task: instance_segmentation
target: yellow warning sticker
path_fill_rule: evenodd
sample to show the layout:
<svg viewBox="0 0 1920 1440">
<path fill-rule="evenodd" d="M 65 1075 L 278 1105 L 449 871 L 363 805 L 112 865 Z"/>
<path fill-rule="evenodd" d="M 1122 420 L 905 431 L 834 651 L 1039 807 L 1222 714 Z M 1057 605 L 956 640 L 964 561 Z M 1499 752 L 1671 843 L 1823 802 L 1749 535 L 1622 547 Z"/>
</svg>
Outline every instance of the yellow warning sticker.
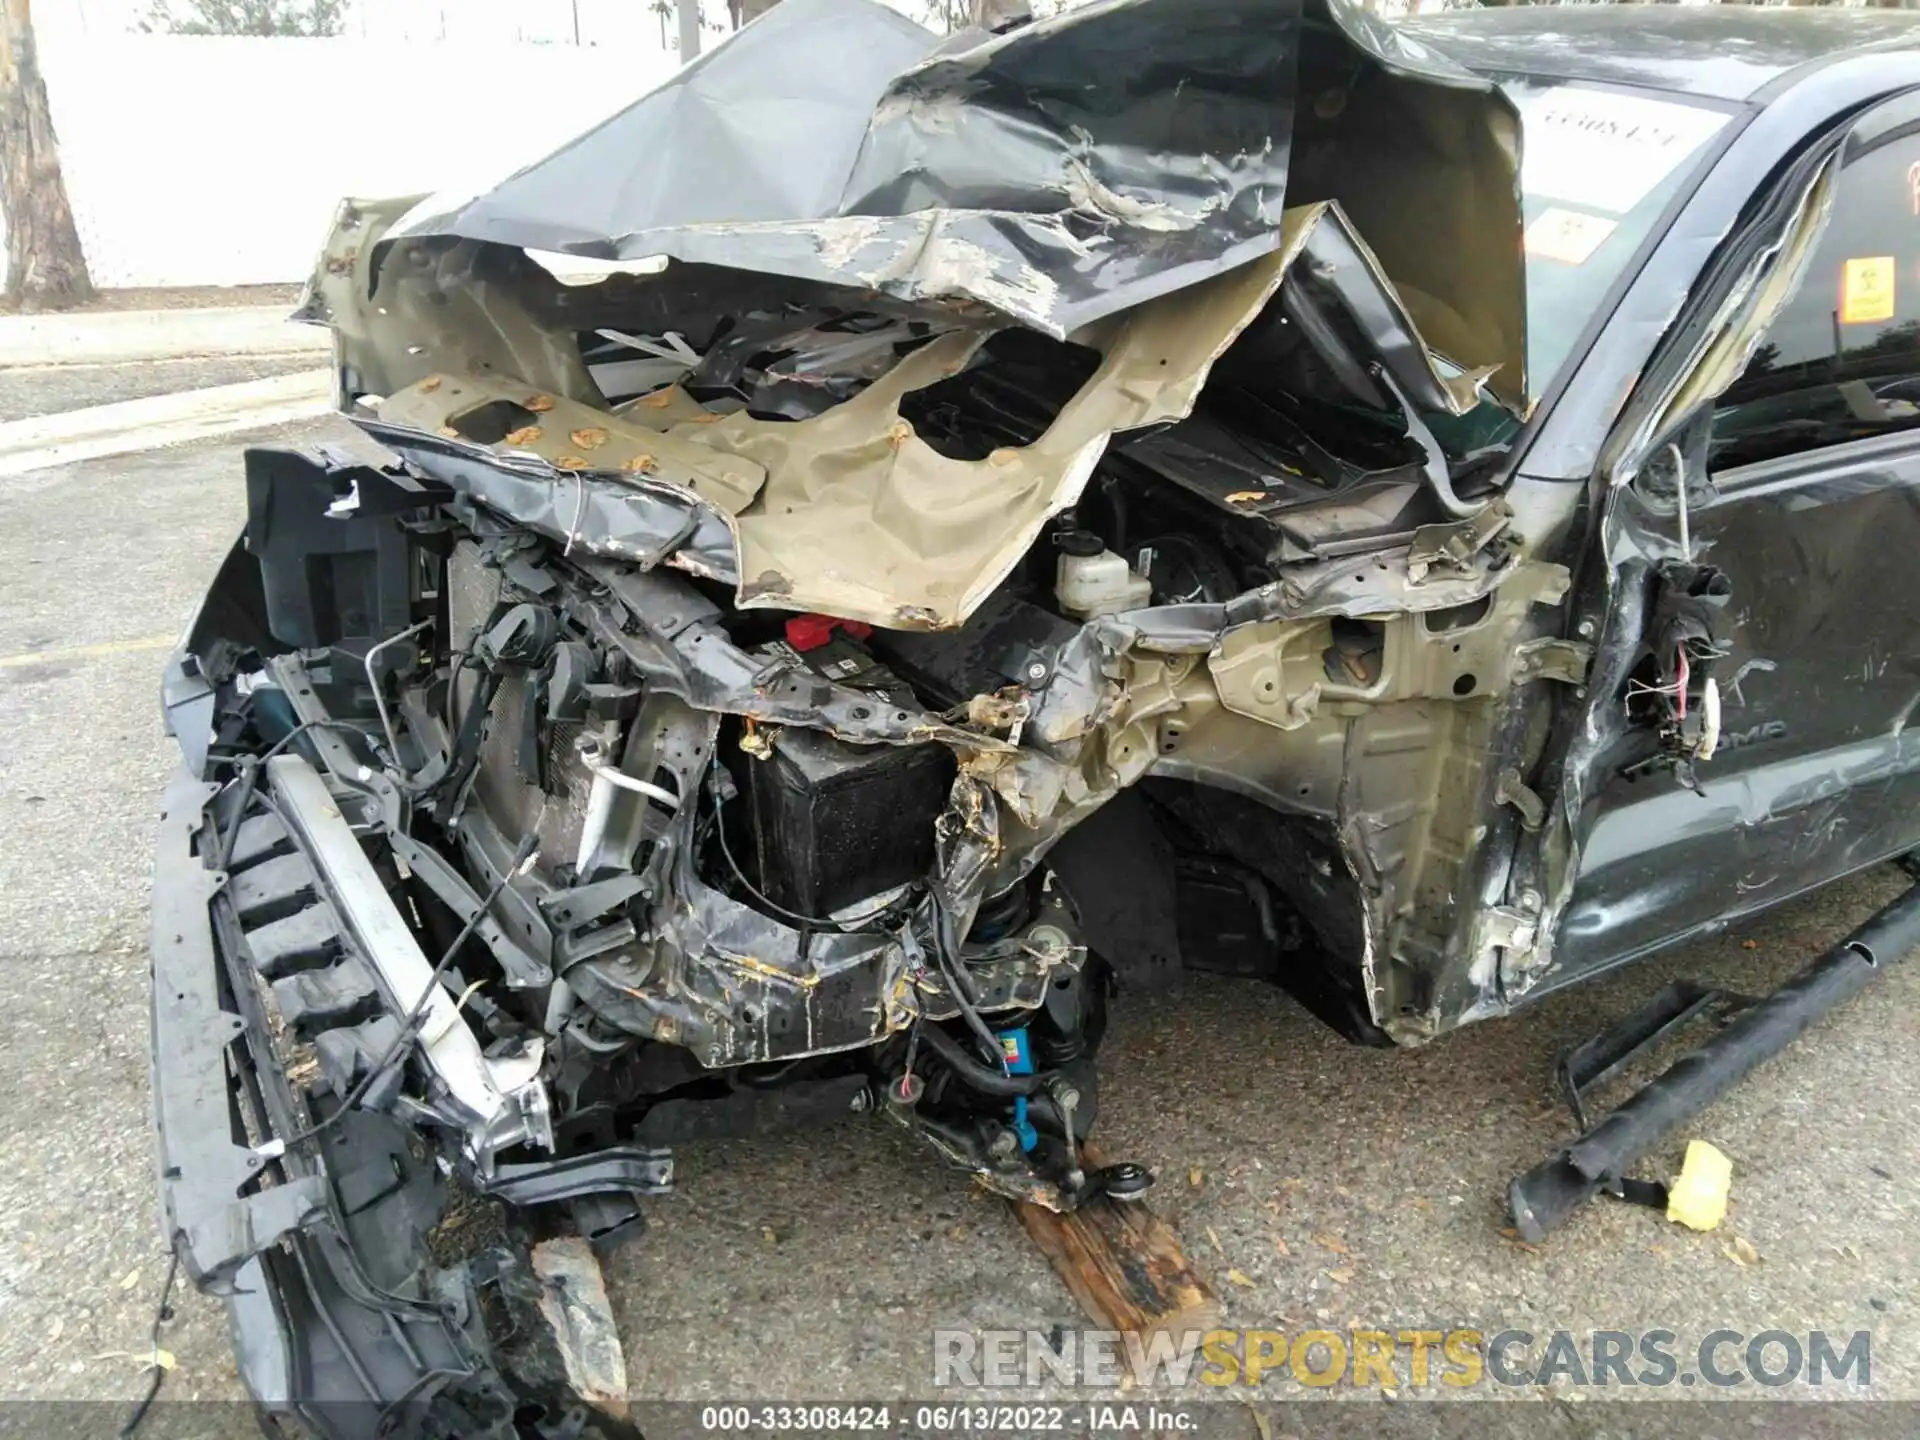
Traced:
<svg viewBox="0 0 1920 1440">
<path fill-rule="evenodd" d="M 1894 316 L 1896 307 L 1896 259 L 1892 256 L 1850 258 L 1844 262 L 1841 287 L 1839 319 L 1844 324 L 1885 322 Z"/>
<path fill-rule="evenodd" d="M 1570 265 L 1583 265 L 1615 229 L 1618 222 L 1614 220 L 1556 207 L 1544 211 L 1527 226 L 1523 236 L 1526 254 Z"/>
</svg>

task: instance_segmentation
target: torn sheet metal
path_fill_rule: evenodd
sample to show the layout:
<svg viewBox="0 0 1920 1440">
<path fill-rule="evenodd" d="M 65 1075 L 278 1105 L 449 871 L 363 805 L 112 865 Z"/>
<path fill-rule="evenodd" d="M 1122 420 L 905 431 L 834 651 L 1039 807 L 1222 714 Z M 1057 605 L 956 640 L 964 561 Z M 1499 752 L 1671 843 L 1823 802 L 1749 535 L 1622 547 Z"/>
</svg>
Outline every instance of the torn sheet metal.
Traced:
<svg viewBox="0 0 1920 1440">
<path fill-rule="evenodd" d="M 549 252 L 542 260 L 557 267 L 562 255 L 609 261 L 669 252 L 622 244 L 622 237 L 655 230 L 778 222 L 837 214 L 872 116 L 896 76 L 924 59 L 940 38 L 893 9 L 859 0 L 787 0 L 684 68 L 652 91 L 548 156 L 475 195 L 442 194 L 428 197 L 400 225 L 397 235 L 453 234 Z"/>
<path fill-rule="evenodd" d="M 902 414 L 902 398 L 965 370 L 989 334 L 982 329 L 956 329 L 920 347 L 853 397 L 803 420 L 759 419 L 744 411 L 719 416 L 670 387 L 611 413 L 495 376 L 434 374 L 378 403 L 376 435 L 429 471 L 548 534 L 602 555 L 656 562 L 700 529 L 695 513 L 640 518 L 620 503 L 620 485 L 644 477 L 687 490 L 730 518 L 739 562 L 726 568 L 709 552 L 680 562 L 698 573 L 736 576 L 738 606 L 819 612 L 896 629 L 945 629 L 961 625 L 1029 550 L 1049 518 L 1075 503 L 1114 434 L 1189 414 L 1216 360 L 1267 305 L 1298 256 L 1421 403 L 1460 414 L 1477 402 L 1477 375 L 1451 375 L 1436 362 L 1369 249 L 1335 204 L 1290 209 L 1277 231 L 1282 247 L 1266 257 L 1105 322 L 1078 336 L 1102 361 L 1035 442 L 968 460 L 941 453 Z M 397 428 L 523 460 L 528 478 L 484 477 L 441 447 L 398 438 Z"/>
<path fill-rule="evenodd" d="M 424 200 L 383 241 L 452 236 L 597 261 L 670 258 L 869 289 L 907 301 L 981 305 L 1056 337 L 1275 251 L 1282 204 L 1337 198 L 1368 233 L 1419 235 L 1381 255 L 1450 359 L 1502 368 L 1501 394 L 1522 396 L 1524 285 L 1519 249 L 1518 128 L 1511 106 L 1493 87 L 1335 0 L 1106 0 L 1016 30 L 943 44 L 872 0 L 788 0 L 650 95 L 481 196 Z M 1301 85 L 1313 87 L 1326 162 L 1305 190 L 1290 175 Z"/>
<path fill-rule="evenodd" d="M 744 457 L 721 455 L 687 437 L 691 426 L 673 435 L 659 419 L 672 420 L 673 390 L 657 391 L 628 415 L 616 415 L 503 377 L 471 374 L 444 377 L 434 374 L 377 407 L 381 422 L 497 448 L 502 453 L 538 456 L 559 470 L 608 472 L 640 477 L 665 471 L 699 498 L 731 514 L 751 503 L 766 479 L 761 467 Z M 692 407 L 690 418 L 710 423 L 718 418 Z"/>
<path fill-rule="evenodd" d="M 741 556 L 739 605 L 822 611 L 902 630 L 958 626 L 1031 547 L 1047 518 L 1075 502 L 1114 432 L 1182 416 L 1190 410 L 1215 359 L 1271 297 L 1311 220 L 1298 216 L 1287 249 L 1182 294 L 1148 304 L 1114 322 L 1100 367 L 1032 446 L 998 448 L 981 460 L 954 459 L 937 452 L 900 414 L 901 397 L 962 369 L 980 343 L 975 336 L 952 335 L 924 347 L 853 399 L 811 420 L 779 424 L 736 414 L 702 430 L 705 443 L 758 461 L 769 477 L 762 503 L 736 520 Z"/>
<path fill-rule="evenodd" d="M 1750 270 L 1730 292 L 1699 341 L 1694 355 L 1656 408 L 1642 407 L 1647 418 L 1624 445 L 1627 453 L 1642 452 L 1659 435 L 1673 433 L 1687 418 L 1700 412 L 1740 377 L 1768 329 L 1797 289 L 1831 215 L 1838 157 L 1830 155 L 1821 163 L 1797 199 L 1777 234 L 1762 244 Z M 1638 465 L 1619 465 L 1610 477 L 1616 486 L 1632 481 Z"/>
<path fill-rule="evenodd" d="M 655 483 L 639 476 L 565 475 L 535 456 L 505 457 L 489 455 L 466 443 L 401 427 L 362 420 L 363 428 L 392 452 L 452 487 L 459 494 L 544 536 L 597 556 L 632 561 L 648 569 L 669 559 L 690 573 L 732 583 L 736 576 L 733 539 L 723 513 L 678 486 Z"/>
</svg>

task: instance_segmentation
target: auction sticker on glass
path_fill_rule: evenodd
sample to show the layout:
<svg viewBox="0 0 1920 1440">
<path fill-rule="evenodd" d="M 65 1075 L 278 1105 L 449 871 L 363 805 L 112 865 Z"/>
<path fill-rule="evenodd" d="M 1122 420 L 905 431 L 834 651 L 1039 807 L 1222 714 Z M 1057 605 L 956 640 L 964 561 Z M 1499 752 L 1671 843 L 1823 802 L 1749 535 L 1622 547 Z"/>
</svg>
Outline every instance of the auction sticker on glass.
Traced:
<svg viewBox="0 0 1920 1440">
<path fill-rule="evenodd" d="M 1839 316 L 1841 324 L 1881 323 L 1892 319 L 1896 309 L 1896 258 L 1889 255 L 1849 258 L 1843 264 Z"/>
<path fill-rule="evenodd" d="M 1523 100 L 1523 189 L 1529 196 L 1547 196 L 1589 209 L 1624 215 L 1722 127 L 1729 117 L 1720 112 L 1693 105 L 1572 85 L 1548 89 Z"/>
<path fill-rule="evenodd" d="M 1528 224 L 1524 233 L 1524 246 L 1527 254 L 1571 265 L 1584 264 L 1599 246 L 1618 226 L 1612 219 L 1554 206 L 1542 213 Z"/>
</svg>

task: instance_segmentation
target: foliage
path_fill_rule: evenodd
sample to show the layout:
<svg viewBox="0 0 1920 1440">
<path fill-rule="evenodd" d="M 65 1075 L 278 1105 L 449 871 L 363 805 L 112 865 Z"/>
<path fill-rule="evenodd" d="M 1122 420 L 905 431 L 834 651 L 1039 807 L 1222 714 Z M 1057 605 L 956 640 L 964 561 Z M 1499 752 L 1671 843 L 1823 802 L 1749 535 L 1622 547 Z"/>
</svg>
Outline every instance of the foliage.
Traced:
<svg viewBox="0 0 1920 1440">
<path fill-rule="evenodd" d="M 947 34 L 981 24 L 996 12 L 1007 8 L 1005 3 L 996 4 L 994 0 L 908 0 L 897 7 L 934 32 Z M 743 18 L 770 8 L 774 0 L 729 0 L 728 8 L 736 29 Z M 1028 7 L 1036 16 L 1047 16 L 1069 7 L 1082 0 L 1028 0 Z M 649 0 L 649 9 L 666 20 L 671 18 L 675 0 Z"/>
<path fill-rule="evenodd" d="M 142 31 L 194 35 L 229 35 L 323 37 L 342 33 L 349 0 L 155 0 L 139 26 Z"/>
</svg>

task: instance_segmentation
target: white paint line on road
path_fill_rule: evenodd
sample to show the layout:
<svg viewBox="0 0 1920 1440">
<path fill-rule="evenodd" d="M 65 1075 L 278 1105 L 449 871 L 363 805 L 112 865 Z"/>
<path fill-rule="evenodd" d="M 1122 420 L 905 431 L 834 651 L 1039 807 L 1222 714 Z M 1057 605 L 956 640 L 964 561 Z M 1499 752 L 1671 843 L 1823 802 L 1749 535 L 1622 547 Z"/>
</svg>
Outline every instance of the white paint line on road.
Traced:
<svg viewBox="0 0 1920 1440">
<path fill-rule="evenodd" d="M 289 321 L 283 308 L 254 306 L 207 309 L 70 313 L 39 315 L 0 316 L 0 368 L 78 364 L 123 363 L 151 360 L 322 353 L 329 348 L 331 336 L 327 328 Z"/>
<path fill-rule="evenodd" d="M 18 669 L 44 664 L 53 664 L 168 649 L 180 642 L 179 634 L 166 634 L 29 652 L 0 657 L 0 670 Z"/>
<path fill-rule="evenodd" d="M 0 424 L 0 477 L 66 464 L 165 446 L 253 428 L 285 423 L 328 413 L 332 408 L 335 380 L 331 371 L 315 371 L 109 404 Z"/>
</svg>

